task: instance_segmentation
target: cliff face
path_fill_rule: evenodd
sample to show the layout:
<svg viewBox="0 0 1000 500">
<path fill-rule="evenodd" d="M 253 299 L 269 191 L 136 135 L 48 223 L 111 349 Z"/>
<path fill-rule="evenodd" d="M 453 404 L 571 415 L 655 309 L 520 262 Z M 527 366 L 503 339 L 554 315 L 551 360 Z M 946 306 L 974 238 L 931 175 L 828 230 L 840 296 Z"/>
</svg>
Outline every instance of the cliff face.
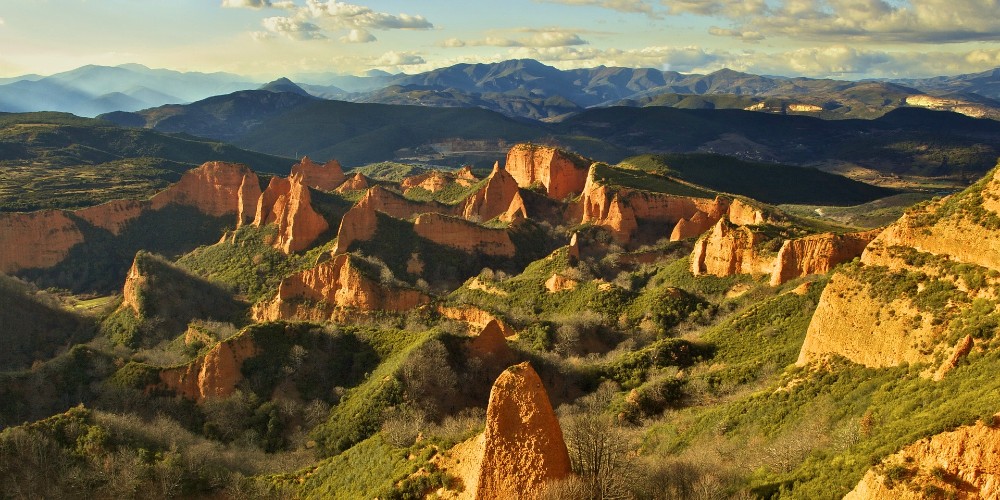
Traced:
<svg viewBox="0 0 1000 500">
<path fill-rule="evenodd" d="M 799 356 L 799 363 L 804 364 L 830 354 L 841 355 L 855 362 L 874 367 L 898 365 L 902 363 L 933 362 L 963 350 L 955 342 L 949 325 L 952 318 L 976 299 L 993 300 L 997 280 L 988 277 L 1000 269 L 1000 235 L 993 222 L 998 219 L 1000 187 L 995 170 L 969 189 L 937 202 L 914 208 L 872 240 L 862 254 L 861 263 L 836 274 L 822 294 Z M 921 290 L 943 290 L 950 295 L 942 302 L 917 300 Z M 983 283 L 977 284 L 967 276 L 982 276 Z M 905 280 L 907 287 L 893 286 L 894 281 Z M 942 367 L 937 372 L 943 377 L 949 369 Z M 924 375 L 936 375 L 933 368 Z"/>
<path fill-rule="evenodd" d="M 299 163 L 293 166 L 289 177 L 297 177 L 305 185 L 313 188 L 325 191 L 329 191 L 333 190 L 345 182 L 346 178 L 341 166 L 337 160 L 331 160 L 325 164 L 321 165 L 312 161 L 307 157 L 303 157 Z"/>
<path fill-rule="evenodd" d="M 772 259 L 762 253 L 758 247 L 766 240 L 763 235 L 744 226 L 736 226 L 721 218 L 711 230 L 697 241 L 691 257 L 691 272 L 695 275 L 709 274 L 719 276 L 728 276 L 736 274 L 769 274 L 772 268 Z"/>
<path fill-rule="evenodd" d="M 527 214 L 524 202 L 520 195 L 517 181 L 505 170 L 495 164 L 486 184 L 459 204 L 456 212 L 466 219 L 476 219 L 482 221 L 487 221 L 499 216 L 504 221 L 509 222 L 516 218 L 526 218 Z"/>
<path fill-rule="evenodd" d="M 244 165 L 219 162 L 208 162 L 185 173 L 178 182 L 153 196 L 150 201 L 153 210 L 158 210 L 169 204 L 178 204 L 197 208 L 200 212 L 217 217 L 237 213 L 246 213 L 241 207 L 255 202 L 254 193 L 259 193 L 259 182 L 255 173 Z"/>
<path fill-rule="evenodd" d="M 138 261 L 135 259 L 127 274 L 123 287 L 123 299 L 122 306 L 130 308 L 137 315 L 142 315 L 141 292 L 146 281 L 146 277 L 141 274 Z"/>
<path fill-rule="evenodd" d="M 320 320 L 339 317 L 338 310 L 351 309 L 366 312 L 379 310 L 405 311 L 429 302 L 429 297 L 420 291 L 384 286 L 361 272 L 353 263 L 350 254 L 340 254 L 314 267 L 285 278 L 280 284 L 276 298 L 254 307 L 254 318 L 259 321 L 267 321 L 287 319 Z"/>
<path fill-rule="evenodd" d="M 571 473 L 569 457 L 559 424 L 540 379 L 528 362 L 509 367 L 495 382 L 490 395 L 484 439 L 483 456 L 476 488 L 476 498 L 481 500 L 518 498 L 525 499 L 537 498 L 546 481 L 564 478 Z"/>
<path fill-rule="evenodd" d="M 368 241 L 374 237 L 377 226 L 377 215 L 374 208 L 366 195 L 342 217 L 338 231 L 336 244 L 330 253 L 341 254 L 349 251 L 350 245 L 357 241 Z"/>
<path fill-rule="evenodd" d="M 359 172 L 347 180 L 336 189 L 335 191 L 342 193 L 348 191 L 366 190 L 370 188 L 371 184 L 368 178 Z"/>
<path fill-rule="evenodd" d="M 518 144 L 511 148 L 506 159 L 506 169 L 521 187 L 527 187 L 535 183 L 540 183 L 545 187 L 547 196 L 557 200 L 561 200 L 574 193 L 581 193 L 587 180 L 588 168 L 581 164 L 581 159 L 575 158 L 567 153 L 554 148 L 524 144 Z"/>
<path fill-rule="evenodd" d="M 785 241 L 779 251 L 775 262 L 770 284 L 776 286 L 796 278 L 811 274 L 826 274 L 837 265 L 860 256 L 868 244 L 879 234 L 880 229 L 866 232 L 842 234 L 823 233 Z"/>
<path fill-rule="evenodd" d="M 140 215 L 150 207 L 148 203 L 136 200 L 115 200 L 99 205 L 76 210 L 74 214 L 92 225 L 106 230 L 116 235 L 120 233 L 126 224 Z"/>
<path fill-rule="evenodd" d="M 516 249 L 506 230 L 487 228 L 464 220 L 433 213 L 426 213 L 418 216 L 414 223 L 414 230 L 419 236 L 436 243 L 469 252 L 495 256 L 512 257 L 516 253 Z"/>
<path fill-rule="evenodd" d="M 431 212 L 442 213 L 449 213 L 452 208 L 435 202 L 424 203 L 411 201 L 398 194 L 376 185 L 370 189 L 358 203 L 363 203 L 373 209 L 399 219 L 409 219 L 418 214 Z"/>
<path fill-rule="evenodd" d="M 160 372 L 161 385 L 181 396 L 200 403 L 208 399 L 227 397 L 235 391 L 237 384 L 243 379 L 241 368 L 245 360 L 257 355 L 259 351 L 249 336 L 239 334 L 218 344 L 206 354 L 186 365 L 180 367 L 165 369 Z"/>
<path fill-rule="evenodd" d="M 265 191 L 260 197 L 253 225 L 260 226 L 275 222 L 278 226 L 278 234 L 273 246 L 284 253 L 288 254 L 306 249 L 323 233 L 330 228 L 325 219 L 312 208 L 309 188 L 300 181 L 299 176 L 286 179 L 273 177 Z"/>
<path fill-rule="evenodd" d="M 4 242 L 0 247 L 0 270 L 4 273 L 12 273 L 22 269 L 51 267 L 62 261 L 73 246 L 83 241 L 83 236 L 76 224 L 64 212 L 55 210 L 46 210 L 30 213 L 12 213 L 0 214 L 0 241 Z"/>
<path fill-rule="evenodd" d="M 444 189 L 448 184 L 450 179 L 440 172 L 435 170 L 420 175 L 409 177 L 403 180 L 400 185 L 404 191 L 417 187 L 433 193 Z"/>
<path fill-rule="evenodd" d="M 468 306 L 448 307 L 443 305 L 438 307 L 438 313 L 447 318 L 467 323 L 477 330 L 481 330 L 491 323 L 496 323 L 505 337 L 509 337 L 517 334 L 510 326 L 492 314 L 484 310 L 474 306 Z"/>
<path fill-rule="evenodd" d="M 886 500 L 927 498 L 925 493 L 927 487 L 936 487 L 940 492 L 940 498 L 1000 498 L 1000 429 L 980 422 L 973 426 L 964 426 L 954 431 L 942 433 L 919 441 L 884 459 L 880 465 L 868 471 L 855 489 L 846 495 L 844 500 Z M 890 480 L 884 472 L 891 467 L 906 469 L 905 480 Z"/>
</svg>

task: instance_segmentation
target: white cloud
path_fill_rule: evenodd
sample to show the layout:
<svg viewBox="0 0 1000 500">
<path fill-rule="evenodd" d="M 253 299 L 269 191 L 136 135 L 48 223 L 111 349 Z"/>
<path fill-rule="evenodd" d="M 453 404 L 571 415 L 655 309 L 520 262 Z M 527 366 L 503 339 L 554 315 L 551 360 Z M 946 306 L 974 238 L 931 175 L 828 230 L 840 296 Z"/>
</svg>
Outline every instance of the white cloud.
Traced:
<svg viewBox="0 0 1000 500">
<path fill-rule="evenodd" d="M 434 28 L 433 24 L 422 16 L 418 15 L 401 14 L 395 15 L 375 11 L 368 7 L 341 2 L 334 0 L 307 0 L 306 12 L 314 18 L 322 19 L 341 28 L 359 28 L 387 30 L 392 29 L 414 29 L 421 30 Z"/>
<path fill-rule="evenodd" d="M 267 33 L 280 35 L 290 39 L 299 40 L 314 40 L 327 38 L 321 33 L 321 29 L 317 25 L 290 17 L 277 16 L 263 19 L 262 24 Z"/>
<path fill-rule="evenodd" d="M 762 36 L 779 36 L 803 40 L 847 40 L 874 43 L 940 43 L 1000 40 L 1000 3 L 996 0 L 778 0 L 769 4 L 763 0 L 706 2 L 695 0 L 662 0 L 673 14 L 685 13 L 726 18 L 733 22 L 733 33 L 756 33 Z"/>
<path fill-rule="evenodd" d="M 764 37 L 761 33 L 754 31 L 744 31 L 722 28 L 715 26 L 711 26 L 708 32 L 712 35 L 738 38 L 747 43 L 753 43 L 764 39 Z"/>
<path fill-rule="evenodd" d="M 531 35 L 514 38 L 491 36 L 478 40 L 464 41 L 456 39 L 446 40 L 443 45 L 450 48 L 467 46 L 520 47 L 534 47 L 538 48 L 551 47 L 561 47 L 585 45 L 589 43 L 576 33 L 556 28 L 546 29 L 521 29 L 517 31 Z"/>
<path fill-rule="evenodd" d="M 449 38 L 440 43 L 440 46 L 447 48 L 458 48 L 467 46 L 466 42 L 457 38 Z"/>
<path fill-rule="evenodd" d="M 422 56 L 411 52 L 403 52 L 389 51 L 382 55 L 381 57 L 374 61 L 374 66 L 385 67 L 406 66 L 417 65 L 427 63 Z"/>
<path fill-rule="evenodd" d="M 295 7 L 294 2 L 289 0 L 283 1 L 259 0 L 222 0 L 222 7 L 227 8 L 246 8 L 255 9 L 270 8 L 291 9 Z"/>
<path fill-rule="evenodd" d="M 340 41 L 344 43 L 368 43 L 377 41 L 377 38 L 369 32 L 363 29 L 351 29 L 347 35 L 339 38 Z"/>
<path fill-rule="evenodd" d="M 639 0 L 534 0 L 543 2 L 577 6 L 584 6 L 599 7 L 626 13 L 638 13 L 647 15 L 651 17 L 660 17 L 649 1 Z"/>
</svg>

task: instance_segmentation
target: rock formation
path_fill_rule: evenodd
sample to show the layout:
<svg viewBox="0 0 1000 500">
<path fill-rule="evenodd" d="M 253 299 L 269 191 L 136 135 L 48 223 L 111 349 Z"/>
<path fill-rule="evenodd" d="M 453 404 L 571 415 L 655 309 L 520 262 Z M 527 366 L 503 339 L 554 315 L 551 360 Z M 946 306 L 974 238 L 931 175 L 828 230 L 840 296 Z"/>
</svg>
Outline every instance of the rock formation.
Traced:
<svg viewBox="0 0 1000 500">
<path fill-rule="evenodd" d="M 455 181 L 459 184 L 463 186 L 469 186 L 479 181 L 472 172 L 471 166 L 466 165 L 460 169 L 455 172 Z"/>
<path fill-rule="evenodd" d="M 409 177 L 403 180 L 400 185 L 404 192 L 410 189 L 418 187 L 433 193 L 443 189 L 449 184 L 450 179 L 441 172 L 433 169 L 432 171 L 414 176 Z"/>
<path fill-rule="evenodd" d="M 366 276 L 354 263 L 350 254 L 340 254 L 313 267 L 286 278 L 280 283 L 276 297 L 255 307 L 253 314 L 257 321 L 268 321 L 284 319 L 323 320 L 338 318 L 338 314 L 346 309 L 367 312 L 383 310 L 390 311 L 405 311 L 429 302 L 429 297 L 418 290 L 401 288 L 380 284 L 377 277 Z"/>
<path fill-rule="evenodd" d="M 506 169 L 522 188 L 539 182 L 545 188 L 547 196 L 553 199 L 561 200 L 572 194 L 578 194 L 582 192 L 587 179 L 589 165 L 582 158 L 554 148 L 527 144 L 518 144 L 511 148 L 506 159 Z"/>
<path fill-rule="evenodd" d="M 507 344 L 503 329 L 497 321 L 495 320 L 489 322 L 469 344 L 469 351 L 475 356 L 495 362 L 500 362 L 509 363 L 513 358 L 513 352 Z"/>
<path fill-rule="evenodd" d="M 487 221 L 499 216 L 501 220 L 508 222 L 516 218 L 527 218 L 527 212 L 516 180 L 496 163 L 485 185 L 462 201 L 457 208 L 457 213 L 464 218 Z"/>
<path fill-rule="evenodd" d="M 275 222 L 278 226 L 277 238 L 273 246 L 284 253 L 288 254 L 306 249 L 323 233 L 329 229 L 329 225 L 325 219 L 312 208 L 309 188 L 301 182 L 297 175 L 287 179 L 273 177 L 264 193 L 260 196 L 253 225 L 260 227 Z"/>
<path fill-rule="evenodd" d="M 930 498 L 926 493 L 931 486 L 939 492 L 939 498 L 1000 498 L 1000 428 L 980 422 L 972 426 L 966 426 L 921 440 L 884 459 L 880 465 L 869 470 L 855 488 L 845 496 L 845 500 L 885 500 Z M 891 479 L 885 474 L 889 468 L 904 469 L 904 474 L 896 473 L 897 478 Z"/>
<path fill-rule="evenodd" d="M 570 278 L 558 273 L 553 273 L 545 283 L 545 288 L 549 293 L 553 293 L 575 289 L 580 284 L 577 280 Z"/>
<path fill-rule="evenodd" d="M 376 185 L 368 190 L 358 204 L 365 204 L 374 210 L 378 211 L 399 219 L 409 219 L 418 214 L 431 212 L 440 213 L 450 213 L 451 207 L 435 202 L 417 202 L 409 200 L 398 194 Z"/>
<path fill-rule="evenodd" d="M 299 163 L 293 166 L 289 177 L 297 177 L 306 186 L 325 191 L 332 191 L 343 183 L 347 179 L 338 160 L 331 160 L 325 164 L 321 165 L 312 161 L 307 157 L 303 157 Z"/>
<path fill-rule="evenodd" d="M 57 210 L 44 210 L 30 213 L 10 213 L 0 214 L 0 239 L 3 243 L 0 247 L 0 272 L 12 273 L 22 269 L 50 267 L 59 263 L 67 256 L 71 248 L 85 239 L 76 224 L 65 212 Z"/>
<path fill-rule="evenodd" d="M 358 172 L 339 186 L 335 191 L 341 193 L 348 191 L 353 191 L 366 190 L 370 188 L 371 184 L 368 178 L 363 175 L 362 173 Z"/>
<path fill-rule="evenodd" d="M 771 286 L 777 286 L 793 279 L 810 274 L 826 274 L 837 265 L 860 256 L 867 245 L 879 234 L 880 230 L 842 234 L 823 233 L 785 241 L 779 251 L 774 266 L 770 282 Z"/>
<path fill-rule="evenodd" d="M 241 368 L 244 361 L 257 355 L 259 350 L 248 335 L 238 334 L 218 344 L 203 356 L 183 366 L 165 369 L 160 372 L 160 379 L 162 386 L 184 397 L 200 403 L 208 399 L 226 397 L 234 392 L 237 384 L 243 379 Z"/>
<path fill-rule="evenodd" d="M 107 230 L 113 234 L 118 235 L 128 222 L 140 216 L 148 208 L 148 204 L 137 200 L 114 200 L 102 204 L 77 210 L 73 213 L 94 226 Z"/>
<path fill-rule="evenodd" d="M 170 204 L 176 204 L 195 207 L 202 213 L 218 217 L 236 213 L 242 214 L 249 212 L 242 204 L 252 206 L 256 203 L 255 192 L 259 195 L 259 182 L 255 173 L 244 165 L 219 162 L 209 162 L 185 173 L 178 182 L 153 196 L 150 201 L 153 210 L 159 210 Z"/>
<path fill-rule="evenodd" d="M 937 363 L 957 352 L 947 328 L 951 318 L 962 307 L 978 298 L 991 299 L 996 280 L 988 277 L 1000 270 L 1000 234 L 991 221 L 1000 216 L 1000 182 L 994 169 L 975 185 L 950 197 L 912 209 L 872 240 L 862 254 L 860 264 L 836 273 L 824 290 L 809 326 L 798 362 L 804 364 L 831 354 L 841 355 L 854 362 L 874 367 L 894 366 L 904 363 Z M 915 300 L 915 293 L 929 286 L 954 290 L 946 305 L 939 305 Z M 906 288 L 875 286 L 904 277 L 913 286 Z M 983 284 L 971 285 L 966 281 L 968 275 L 982 276 Z M 924 375 L 934 375 L 933 368 Z"/>
<path fill-rule="evenodd" d="M 349 251 L 351 244 L 357 241 L 368 241 L 374 237 L 378 222 L 377 215 L 368 195 L 366 195 L 343 216 L 338 231 L 336 244 L 330 253 L 335 254 L 341 254 Z M 369 195 L 374 190 L 369 190 Z"/>
<path fill-rule="evenodd" d="M 958 341 L 953 350 L 951 356 L 947 359 L 938 367 L 933 376 L 933 380 L 938 381 L 942 380 L 950 371 L 956 368 L 963 358 L 965 358 L 972 350 L 975 345 L 975 343 L 971 335 L 967 335 Z"/>
<path fill-rule="evenodd" d="M 517 251 L 506 230 L 489 228 L 464 220 L 435 213 L 420 214 L 415 220 L 414 229 L 417 235 L 438 244 L 462 250 L 466 252 L 494 256 L 513 257 Z"/>
<path fill-rule="evenodd" d="M 528 362 L 507 368 L 495 382 L 490 395 L 484 439 L 483 456 L 476 488 L 476 499 L 483 500 L 520 498 L 525 499 L 537 498 L 546 482 L 567 477 L 571 472 L 568 453 L 559 424 L 540 379 Z"/>
<path fill-rule="evenodd" d="M 492 314 L 478 307 L 466 305 L 454 307 L 450 307 L 441 305 L 437 308 L 438 313 L 447 318 L 467 323 L 477 330 L 481 330 L 491 323 L 496 323 L 505 337 L 511 337 L 517 333 L 503 321 Z"/>
<path fill-rule="evenodd" d="M 713 228 L 696 242 L 691 259 L 691 272 L 695 275 L 709 274 L 719 276 L 728 276 L 736 274 L 767 274 L 771 272 L 773 259 L 760 251 L 760 245 L 767 239 L 763 234 L 756 232 L 745 226 L 735 226 L 723 218 L 718 221 Z"/>
<path fill-rule="evenodd" d="M 705 213 L 699 211 L 689 218 L 681 218 L 674 227 L 670 235 L 670 241 L 679 241 L 699 236 L 714 226 L 717 221 L 712 219 Z"/>
<path fill-rule="evenodd" d="M 571 238 L 570 242 L 568 246 L 567 255 L 571 265 L 576 265 L 580 258 L 580 248 L 578 240 L 578 233 L 574 232 Z"/>
</svg>

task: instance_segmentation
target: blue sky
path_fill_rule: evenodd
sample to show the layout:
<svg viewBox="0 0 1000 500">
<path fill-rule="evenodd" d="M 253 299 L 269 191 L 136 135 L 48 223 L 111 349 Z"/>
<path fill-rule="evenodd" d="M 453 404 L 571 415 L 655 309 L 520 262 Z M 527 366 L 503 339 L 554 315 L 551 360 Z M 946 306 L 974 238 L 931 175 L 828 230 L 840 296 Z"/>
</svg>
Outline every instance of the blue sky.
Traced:
<svg viewBox="0 0 1000 500">
<path fill-rule="evenodd" d="M 262 79 L 326 72 L 360 74 L 371 69 L 412 73 L 462 62 L 490 62 L 514 58 L 533 58 L 560 68 L 611 66 L 649 67 L 704 73 L 727 67 L 752 73 L 844 78 L 928 76 L 982 71 L 1000 66 L 1000 0 L 623 0 L 386 1 L 288 0 L 0 0 L 0 77 L 30 73 L 49 74 L 88 64 L 116 65 L 130 62 L 189 71 L 228 71 Z"/>
</svg>

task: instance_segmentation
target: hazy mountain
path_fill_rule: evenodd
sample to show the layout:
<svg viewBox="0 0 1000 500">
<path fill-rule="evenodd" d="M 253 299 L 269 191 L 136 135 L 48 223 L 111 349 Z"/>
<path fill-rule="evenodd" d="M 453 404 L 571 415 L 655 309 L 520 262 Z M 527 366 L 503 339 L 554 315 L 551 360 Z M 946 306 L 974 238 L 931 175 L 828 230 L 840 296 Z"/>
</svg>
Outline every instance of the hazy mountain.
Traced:
<svg viewBox="0 0 1000 500">
<path fill-rule="evenodd" d="M 993 99 L 1000 99 L 1000 67 L 985 72 L 950 76 L 943 76 L 921 79 L 901 79 L 892 81 L 919 89 L 925 92 L 937 95 L 950 95 L 958 93 L 966 94 L 973 93 Z"/>
<path fill-rule="evenodd" d="M 272 92 L 287 92 L 309 97 L 313 96 L 304 89 L 287 78 L 283 77 L 261 86 L 258 90 L 264 90 Z"/>
<path fill-rule="evenodd" d="M 259 85 L 241 76 L 225 73 L 187 73 L 162 69 L 152 69 L 136 64 L 128 64 L 115 67 L 89 65 L 69 71 L 35 79 L 18 77 L 14 82 L 0 85 L 0 111 L 22 112 L 29 111 L 63 111 L 85 116 L 92 116 L 111 111 L 131 111 L 171 103 L 182 103 L 243 89 L 254 88 Z"/>
</svg>

